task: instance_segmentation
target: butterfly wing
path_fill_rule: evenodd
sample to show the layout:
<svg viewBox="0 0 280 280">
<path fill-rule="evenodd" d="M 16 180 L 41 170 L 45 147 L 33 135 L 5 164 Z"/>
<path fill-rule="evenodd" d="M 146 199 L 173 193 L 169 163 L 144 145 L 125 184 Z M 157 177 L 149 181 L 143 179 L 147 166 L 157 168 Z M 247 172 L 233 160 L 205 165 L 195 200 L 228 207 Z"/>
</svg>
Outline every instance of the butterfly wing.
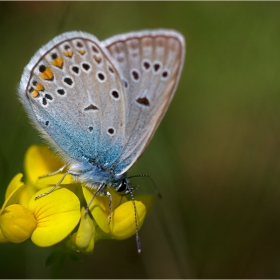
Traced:
<svg viewBox="0 0 280 280">
<path fill-rule="evenodd" d="M 28 112 L 32 121 L 43 135 L 62 156 L 66 163 L 81 162 L 90 162 L 103 167 L 108 166 L 119 158 L 121 153 L 125 135 L 125 97 L 123 87 L 117 70 L 110 60 L 108 52 L 102 48 L 99 41 L 92 35 L 81 32 L 69 32 L 55 38 L 37 52 L 25 69 L 19 87 L 19 95 L 21 100 Z"/>
<path fill-rule="evenodd" d="M 102 42 L 103 47 L 108 49 L 120 74 L 123 85 L 126 102 L 125 133 L 124 147 L 117 164 L 115 172 L 121 174 L 128 170 L 131 165 L 137 160 L 147 146 L 160 122 L 163 117 L 174 94 L 181 74 L 185 53 L 185 42 L 183 37 L 180 33 L 170 30 L 146 30 L 148 31 L 134 32 L 115 36 Z"/>
</svg>

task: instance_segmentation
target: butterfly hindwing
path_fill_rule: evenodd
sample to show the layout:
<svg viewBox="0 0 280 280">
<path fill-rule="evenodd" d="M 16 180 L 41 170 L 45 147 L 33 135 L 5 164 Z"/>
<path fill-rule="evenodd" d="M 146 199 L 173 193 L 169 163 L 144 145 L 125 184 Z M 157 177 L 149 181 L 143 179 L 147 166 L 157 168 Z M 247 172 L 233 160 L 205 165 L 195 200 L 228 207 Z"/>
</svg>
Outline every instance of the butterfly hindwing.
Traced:
<svg viewBox="0 0 280 280">
<path fill-rule="evenodd" d="M 184 38 L 178 32 L 167 30 L 157 30 L 155 31 L 148 31 L 134 32 L 115 36 L 102 42 L 103 47 L 108 49 L 120 74 L 126 97 L 125 137 L 124 148 L 118 162 L 116 173 L 124 173 L 137 159 L 142 153 L 148 144 L 166 111 L 176 89 L 183 65 L 185 52 L 185 45 Z"/>
</svg>

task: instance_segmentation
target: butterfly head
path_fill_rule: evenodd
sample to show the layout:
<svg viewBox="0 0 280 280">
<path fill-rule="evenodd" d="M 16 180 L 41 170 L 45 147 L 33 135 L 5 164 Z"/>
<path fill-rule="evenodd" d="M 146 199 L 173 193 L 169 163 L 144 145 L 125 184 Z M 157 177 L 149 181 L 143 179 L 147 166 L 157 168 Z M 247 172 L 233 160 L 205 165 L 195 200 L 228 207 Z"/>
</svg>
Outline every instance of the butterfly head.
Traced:
<svg viewBox="0 0 280 280">
<path fill-rule="evenodd" d="M 128 178 L 124 178 L 120 181 L 119 181 L 115 187 L 117 192 L 121 195 L 125 195 L 129 194 L 137 188 L 132 186 L 131 186 L 130 182 Z"/>
</svg>

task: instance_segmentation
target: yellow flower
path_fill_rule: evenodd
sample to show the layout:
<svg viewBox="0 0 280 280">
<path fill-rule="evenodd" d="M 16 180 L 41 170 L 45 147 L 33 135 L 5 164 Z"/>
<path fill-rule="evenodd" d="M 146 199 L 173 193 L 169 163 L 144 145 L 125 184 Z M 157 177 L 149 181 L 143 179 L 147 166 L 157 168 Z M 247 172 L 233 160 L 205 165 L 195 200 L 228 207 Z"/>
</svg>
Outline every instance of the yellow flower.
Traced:
<svg viewBox="0 0 280 280">
<path fill-rule="evenodd" d="M 0 239 L 1 242 L 10 241 L 16 243 L 22 242 L 31 237 L 31 239 L 36 245 L 44 247 L 53 245 L 59 242 L 69 235 L 78 223 L 80 218 L 80 202 L 77 196 L 70 191 L 64 188 L 60 188 L 46 196 L 39 199 L 35 200 L 36 196 L 47 191 L 50 188 L 46 188 L 36 193 L 31 199 L 27 208 L 17 203 L 19 197 L 25 186 L 21 181 L 22 174 L 17 174 L 10 183 L 6 192 L 6 199 L 0 213 L 0 222 L 1 236 L 5 237 Z"/>
<path fill-rule="evenodd" d="M 19 173 L 12 179 L 6 191 L 5 197 L 5 201 L 1 209 L 0 214 L 0 242 L 6 242 L 10 241 L 18 243 L 23 241 L 27 239 L 29 234 L 32 229 L 34 225 L 33 221 L 31 221 L 31 226 L 29 223 L 30 217 L 23 207 L 19 205 L 15 206 L 18 201 L 20 195 L 25 186 L 21 181 L 23 175 Z M 17 211 L 20 215 L 14 215 Z M 24 222 L 26 216 L 28 222 Z"/>
<path fill-rule="evenodd" d="M 144 204 L 140 201 L 135 200 L 136 210 L 136 214 L 135 212 L 132 201 L 127 201 L 126 197 L 122 197 L 114 191 L 111 191 L 112 199 L 112 207 L 111 220 L 110 225 L 108 222 L 110 218 L 110 214 L 109 199 L 107 196 L 97 196 L 94 200 L 90 206 L 90 211 L 95 221 L 98 226 L 96 234 L 96 240 L 109 238 L 112 239 L 125 239 L 135 234 L 136 228 L 135 219 L 135 215 L 137 215 L 138 230 L 140 229 L 144 221 L 146 214 L 146 208 Z M 93 192 L 88 189 L 83 187 L 83 191 L 87 204 L 92 198 Z M 123 202 L 121 205 L 121 200 Z"/>
<path fill-rule="evenodd" d="M 86 213 L 85 208 L 81 204 L 85 206 L 92 198 L 94 194 L 94 190 L 90 190 L 84 187 L 80 183 L 75 183 L 70 175 L 66 176 L 61 185 L 49 194 L 38 199 L 34 199 L 39 195 L 46 192 L 62 178 L 64 170 L 58 174 L 42 178 L 38 177 L 54 172 L 64 165 L 49 149 L 44 146 L 37 146 L 33 145 L 27 151 L 25 156 L 24 165 L 26 176 L 25 184 L 21 181 L 23 174 L 17 174 L 12 180 L 7 189 L 3 206 L 0 212 L 0 242 L 11 242 L 18 243 L 30 238 L 37 246 L 44 247 L 51 246 L 61 241 L 68 248 L 87 254 L 93 253 L 95 242 L 101 239 L 125 239 L 135 234 L 136 230 L 136 216 L 138 229 L 140 229 L 144 221 L 147 210 L 151 207 L 153 200 L 150 196 L 143 196 L 135 199 L 136 212 L 132 201 L 128 201 L 125 196 L 121 196 L 111 188 L 106 189 L 111 193 L 112 199 L 112 205 L 110 209 L 108 196 L 96 196 L 89 209 L 90 213 Z M 73 232 L 77 225 L 77 230 Z"/>
</svg>

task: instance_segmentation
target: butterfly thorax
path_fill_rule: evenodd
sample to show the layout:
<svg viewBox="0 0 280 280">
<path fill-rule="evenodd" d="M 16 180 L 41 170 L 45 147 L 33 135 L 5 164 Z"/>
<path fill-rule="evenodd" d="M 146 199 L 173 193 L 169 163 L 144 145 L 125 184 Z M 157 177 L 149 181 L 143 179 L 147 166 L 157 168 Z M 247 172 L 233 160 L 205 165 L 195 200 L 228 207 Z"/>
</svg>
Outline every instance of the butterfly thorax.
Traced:
<svg viewBox="0 0 280 280">
<path fill-rule="evenodd" d="M 116 191 L 123 191 L 124 185 L 129 185 L 129 181 L 125 174 L 117 175 L 110 169 L 110 170 L 100 166 L 95 165 L 88 163 L 77 162 L 70 165 L 69 169 L 76 180 L 83 184 L 87 187 L 91 189 L 95 189 L 101 184 L 105 182 L 106 186 L 115 188 Z"/>
</svg>

